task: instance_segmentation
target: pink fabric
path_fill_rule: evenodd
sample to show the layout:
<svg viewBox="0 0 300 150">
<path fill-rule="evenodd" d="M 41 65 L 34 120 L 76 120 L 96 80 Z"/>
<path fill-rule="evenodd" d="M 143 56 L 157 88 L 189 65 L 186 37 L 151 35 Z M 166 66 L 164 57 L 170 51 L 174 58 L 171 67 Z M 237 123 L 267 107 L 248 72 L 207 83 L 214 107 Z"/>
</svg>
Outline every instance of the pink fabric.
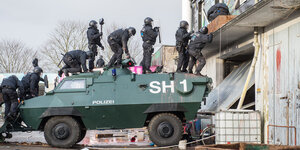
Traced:
<svg viewBox="0 0 300 150">
<path fill-rule="evenodd" d="M 63 72 L 62 77 L 59 78 L 59 82 L 60 82 L 66 77 L 64 73 Z"/>
<path fill-rule="evenodd" d="M 142 66 L 132 66 L 134 67 L 129 67 L 129 71 L 130 69 L 133 73 L 138 74 L 142 74 L 143 70 L 142 71 Z M 153 73 L 154 72 L 158 66 L 151 66 L 150 69 Z"/>
<path fill-rule="evenodd" d="M 151 66 L 150 69 L 152 72 L 156 72 L 155 71 L 158 66 Z"/>
<path fill-rule="evenodd" d="M 130 69 L 133 73 L 138 74 L 142 74 L 143 70 L 142 72 L 142 66 L 132 66 L 134 67 L 129 67 L 129 71 Z"/>
</svg>

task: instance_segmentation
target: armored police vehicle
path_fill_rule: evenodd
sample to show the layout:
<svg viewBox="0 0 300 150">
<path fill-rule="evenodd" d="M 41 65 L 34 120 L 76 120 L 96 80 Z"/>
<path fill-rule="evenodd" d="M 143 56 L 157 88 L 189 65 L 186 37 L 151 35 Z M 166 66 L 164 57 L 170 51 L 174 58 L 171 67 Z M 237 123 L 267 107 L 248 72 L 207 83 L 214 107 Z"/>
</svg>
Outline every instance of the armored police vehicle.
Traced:
<svg viewBox="0 0 300 150">
<path fill-rule="evenodd" d="M 87 130 L 98 129 L 115 129 L 148 127 L 150 139 L 158 146 L 164 146 L 178 144 L 182 137 L 183 133 L 183 124 L 188 120 L 194 119 L 203 97 L 208 94 L 208 84 L 212 82 L 210 78 L 197 76 L 191 74 L 179 73 L 158 73 L 138 75 L 132 73 L 126 68 L 134 64 L 130 60 L 124 60 L 122 68 L 113 68 L 103 72 L 83 73 L 65 78 L 54 90 L 47 93 L 43 96 L 38 97 L 27 100 L 20 104 L 20 111 L 19 116 L 14 122 L 6 122 L 0 130 L 2 140 L 11 137 L 10 132 L 17 131 L 44 131 L 44 135 L 48 144 L 55 147 L 62 147 L 66 148 L 71 147 L 83 139 Z"/>
</svg>

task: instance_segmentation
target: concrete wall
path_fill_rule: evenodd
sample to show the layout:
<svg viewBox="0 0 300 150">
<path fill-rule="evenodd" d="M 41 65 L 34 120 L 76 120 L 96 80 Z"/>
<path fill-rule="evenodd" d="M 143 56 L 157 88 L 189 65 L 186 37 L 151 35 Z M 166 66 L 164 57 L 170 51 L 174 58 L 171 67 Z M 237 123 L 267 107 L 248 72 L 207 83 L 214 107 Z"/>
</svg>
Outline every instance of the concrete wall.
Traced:
<svg viewBox="0 0 300 150">
<path fill-rule="evenodd" d="M 206 75 L 211 78 L 212 78 L 213 82 L 213 87 L 215 87 L 223 81 L 224 69 L 224 62 L 223 60 L 218 58 L 220 56 L 218 52 L 217 54 L 214 55 L 209 57 L 210 58 L 206 58 L 206 64 L 201 72 L 202 74 Z"/>
<path fill-rule="evenodd" d="M 289 16 L 289 18 L 270 26 L 266 27 L 264 32 L 260 34 L 260 38 L 261 48 L 255 70 L 256 94 L 256 109 L 261 111 L 264 122 L 264 142 L 267 143 L 268 136 L 270 144 L 281 144 L 285 145 L 287 144 L 291 145 L 295 144 L 295 133 L 294 129 L 289 129 L 282 127 L 269 127 L 269 137 L 268 134 L 268 125 L 291 126 L 295 126 L 299 132 L 300 126 L 300 91 L 299 87 L 300 77 L 300 20 L 299 16 L 300 10 L 292 16 Z M 300 139 L 300 133 L 297 131 L 297 139 Z M 296 145 L 300 145 L 300 141 L 298 140 Z"/>
</svg>

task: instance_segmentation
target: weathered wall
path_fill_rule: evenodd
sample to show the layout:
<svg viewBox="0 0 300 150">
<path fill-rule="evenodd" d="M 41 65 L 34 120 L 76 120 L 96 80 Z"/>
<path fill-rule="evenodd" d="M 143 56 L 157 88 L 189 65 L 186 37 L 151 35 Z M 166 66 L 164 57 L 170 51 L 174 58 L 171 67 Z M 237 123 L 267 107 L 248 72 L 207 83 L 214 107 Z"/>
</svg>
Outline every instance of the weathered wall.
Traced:
<svg viewBox="0 0 300 150">
<path fill-rule="evenodd" d="M 156 65 L 159 66 L 163 65 L 163 72 L 176 72 L 177 61 L 178 57 L 178 52 L 176 50 L 175 46 L 162 46 L 159 50 L 154 53 L 152 59 L 152 65 Z"/>
<path fill-rule="evenodd" d="M 294 15 L 275 24 L 265 28 L 265 32 L 260 35 L 261 48 L 255 70 L 256 92 L 256 109 L 261 111 L 264 121 L 264 142 L 267 143 L 267 137 L 268 125 L 291 126 L 295 126 L 299 132 L 300 126 L 300 91 L 299 87 L 300 77 L 300 23 L 299 12 L 294 14 Z M 284 145 L 289 144 L 291 145 L 295 143 L 294 129 L 290 129 L 279 127 L 269 127 L 269 140 L 270 144 L 282 144 Z M 300 139 L 300 133 L 297 131 L 297 139 Z M 296 145 L 300 145 L 300 141 L 298 140 Z"/>
<path fill-rule="evenodd" d="M 215 87 L 220 84 L 223 80 L 224 68 L 224 64 L 223 60 L 218 58 L 220 56 L 219 53 L 216 54 L 208 58 L 206 58 L 206 64 L 201 72 L 202 74 L 206 75 L 211 78 L 212 78 L 213 82 L 213 87 Z"/>
</svg>

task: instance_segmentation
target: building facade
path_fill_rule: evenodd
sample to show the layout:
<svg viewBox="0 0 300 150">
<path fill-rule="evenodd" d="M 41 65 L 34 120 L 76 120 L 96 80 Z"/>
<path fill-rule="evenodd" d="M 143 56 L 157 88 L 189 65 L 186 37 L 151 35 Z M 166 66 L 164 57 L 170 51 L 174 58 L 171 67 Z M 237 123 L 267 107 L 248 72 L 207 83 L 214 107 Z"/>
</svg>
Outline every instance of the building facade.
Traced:
<svg viewBox="0 0 300 150">
<path fill-rule="evenodd" d="M 230 83 L 222 83 L 231 78 L 231 83 L 239 81 L 244 82 L 249 73 L 250 65 L 242 76 L 234 76 L 234 72 L 242 71 L 241 66 L 250 60 L 254 66 L 254 71 L 251 78 L 254 82 L 250 82 L 247 88 L 248 92 L 245 100 L 243 104 L 244 108 L 259 110 L 263 121 L 263 127 L 262 131 L 264 143 L 288 145 L 300 145 L 300 141 L 295 140 L 300 138 L 300 133 L 295 131 L 300 129 L 300 49 L 300 9 L 299 11 L 300 2 L 296 0 L 273 0 L 251 1 L 229 1 L 223 0 L 228 4 L 231 13 L 237 16 L 213 33 L 214 37 L 213 42 L 205 47 L 202 51 L 206 58 L 207 62 L 201 74 L 206 74 L 213 79 L 215 89 L 222 85 L 224 89 L 228 85 L 229 90 L 222 90 L 218 91 L 215 96 L 207 101 L 203 108 L 209 109 L 214 108 L 214 111 L 225 109 L 236 109 L 244 84 L 231 85 Z M 191 1 L 193 12 L 193 29 L 197 30 L 202 26 L 207 24 L 204 12 L 207 10 L 206 5 L 213 5 L 216 1 L 208 1 Z M 225 95 L 227 91 L 232 98 L 219 101 Z M 230 94 L 230 89 L 238 89 L 238 91 L 233 91 Z M 254 54 L 257 48 L 257 55 Z M 217 107 L 213 107 L 213 102 Z M 231 86 L 240 86 L 238 87 L 229 87 Z"/>
</svg>

